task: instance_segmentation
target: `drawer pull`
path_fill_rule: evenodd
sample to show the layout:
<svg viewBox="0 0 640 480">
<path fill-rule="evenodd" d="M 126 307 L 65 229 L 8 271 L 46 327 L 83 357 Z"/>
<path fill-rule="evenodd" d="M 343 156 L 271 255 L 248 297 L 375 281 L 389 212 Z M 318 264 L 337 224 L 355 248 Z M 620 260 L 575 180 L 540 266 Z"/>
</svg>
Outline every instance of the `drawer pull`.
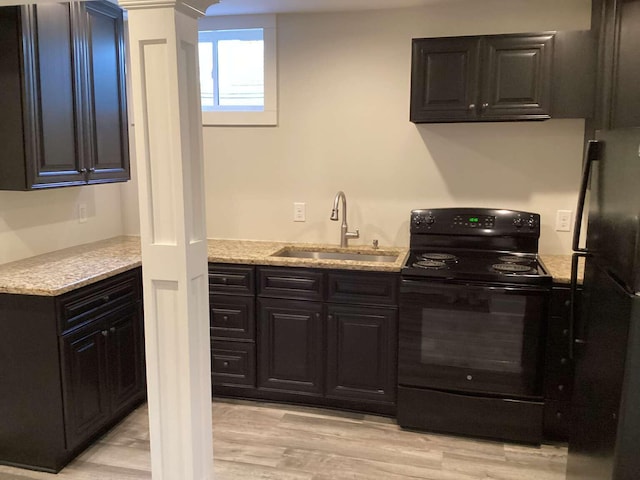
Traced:
<svg viewBox="0 0 640 480">
<path fill-rule="evenodd" d="M 560 362 L 562 365 L 566 365 L 568 363 L 568 359 L 563 357 L 564 358 L 561 358 Z"/>
<path fill-rule="evenodd" d="M 109 330 L 110 333 L 115 333 L 116 331 L 116 327 L 114 326 L 115 327 L 111 327 Z"/>
<path fill-rule="evenodd" d="M 103 304 L 104 303 L 108 303 L 110 300 L 110 296 L 108 295 L 106 295 L 102 297 Z"/>
<path fill-rule="evenodd" d="M 225 368 L 229 367 L 230 363 L 229 365 L 229 361 L 225 361 L 224 360 L 223 365 Z"/>
<path fill-rule="evenodd" d="M 222 318 L 225 322 L 229 320 L 229 319 L 228 315 L 224 315 Z"/>
<path fill-rule="evenodd" d="M 228 281 L 227 277 L 222 277 L 221 279 L 222 283 L 226 285 L 228 282 Z"/>
<path fill-rule="evenodd" d="M 101 330 L 101 334 L 103 337 L 107 337 L 108 336 L 108 332 L 107 330 L 103 330 L 102 332 Z"/>
<path fill-rule="evenodd" d="M 559 391 L 563 391 L 565 387 L 564 386 L 563 384 L 559 384 L 557 388 L 558 388 Z"/>
</svg>

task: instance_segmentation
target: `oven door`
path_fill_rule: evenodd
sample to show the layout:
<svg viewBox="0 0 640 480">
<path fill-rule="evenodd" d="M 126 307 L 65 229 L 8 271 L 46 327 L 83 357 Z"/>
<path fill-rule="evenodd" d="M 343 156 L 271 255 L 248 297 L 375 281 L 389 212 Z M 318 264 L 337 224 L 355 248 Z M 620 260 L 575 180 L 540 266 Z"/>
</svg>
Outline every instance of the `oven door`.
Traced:
<svg viewBox="0 0 640 480">
<path fill-rule="evenodd" d="M 440 283 L 404 278 L 401 283 L 399 329 L 399 385 L 461 392 L 530 398 L 541 396 L 542 347 L 549 288 L 518 286 L 501 286 L 473 283 Z"/>
</svg>

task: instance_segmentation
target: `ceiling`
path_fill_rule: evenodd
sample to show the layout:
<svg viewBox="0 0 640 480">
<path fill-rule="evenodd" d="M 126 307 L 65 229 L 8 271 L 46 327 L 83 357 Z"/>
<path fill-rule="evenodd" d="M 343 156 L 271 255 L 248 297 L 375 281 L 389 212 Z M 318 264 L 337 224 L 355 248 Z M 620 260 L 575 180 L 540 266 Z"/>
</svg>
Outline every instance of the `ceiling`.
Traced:
<svg viewBox="0 0 640 480">
<path fill-rule="evenodd" d="M 444 0 L 220 0 L 219 3 L 210 6 L 206 13 L 211 16 L 274 13 L 311 12 L 344 11 L 366 10 L 400 8 L 421 6 L 446 1 Z"/>
</svg>

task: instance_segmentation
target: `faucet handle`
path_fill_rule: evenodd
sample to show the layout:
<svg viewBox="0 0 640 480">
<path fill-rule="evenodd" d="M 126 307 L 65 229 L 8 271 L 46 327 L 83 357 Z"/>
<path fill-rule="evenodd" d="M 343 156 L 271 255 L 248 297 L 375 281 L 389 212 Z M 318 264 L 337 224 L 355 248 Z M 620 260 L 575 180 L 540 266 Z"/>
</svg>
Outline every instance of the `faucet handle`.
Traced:
<svg viewBox="0 0 640 480">
<path fill-rule="evenodd" d="M 359 238 L 359 229 L 356 229 L 355 232 L 346 232 L 345 235 L 346 238 Z"/>
</svg>

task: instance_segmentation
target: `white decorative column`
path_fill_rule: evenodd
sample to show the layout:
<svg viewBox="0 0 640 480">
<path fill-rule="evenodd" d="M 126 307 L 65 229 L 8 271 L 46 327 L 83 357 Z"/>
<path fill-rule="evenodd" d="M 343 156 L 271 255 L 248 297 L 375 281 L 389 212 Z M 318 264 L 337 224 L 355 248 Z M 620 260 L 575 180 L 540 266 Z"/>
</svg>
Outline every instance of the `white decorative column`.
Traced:
<svg viewBox="0 0 640 480">
<path fill-rule="evenodd" d="M 212 478 L 212 453 L 211 394 L 205 194 L 203 179 L 202 127 L 198 78 L 197 17 L 202 15 L 207 6 L 215 1 L 120 0 L 119 4 L 128 11 L 129 47 L 131 66 L 129 71 L 135 128 L 135 150 L 138 172 L 144 295 L 146 351 L 152 473 L 153 480 L 208 480 Z"/>
</svg>

